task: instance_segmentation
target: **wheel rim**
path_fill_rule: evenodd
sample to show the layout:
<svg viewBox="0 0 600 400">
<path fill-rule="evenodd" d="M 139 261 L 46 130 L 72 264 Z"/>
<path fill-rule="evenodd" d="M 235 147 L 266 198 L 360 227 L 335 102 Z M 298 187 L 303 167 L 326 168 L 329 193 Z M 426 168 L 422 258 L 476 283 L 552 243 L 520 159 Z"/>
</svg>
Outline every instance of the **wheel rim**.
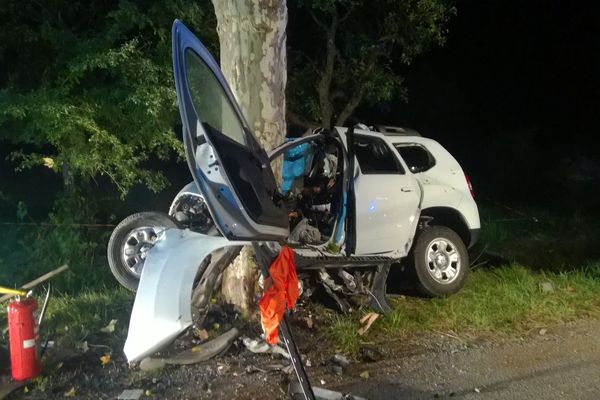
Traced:
<svg viewBox="0 0 600 400">
<path fill-rule="evenodd" d="M 164 231 L 166 227 L 141 227 L 133 229 L 129 232 L 126 239 L 123 244 L 121 254 L 122 260 L 129 273 L 139 278 L 141 274 L 148 251 L 153 247 L 160 232 Z"/>
<path fill-rule="evenodd" d="M 437 282 L 441 284 L 449 284 L 455 281 L 461 272 L 461 258 L 457 246 L 451 241 L 446 238 L 436 238 L 429 243 L 425 256 L 426 260 L 427 270 L 431 277 Z"/>
</svg>

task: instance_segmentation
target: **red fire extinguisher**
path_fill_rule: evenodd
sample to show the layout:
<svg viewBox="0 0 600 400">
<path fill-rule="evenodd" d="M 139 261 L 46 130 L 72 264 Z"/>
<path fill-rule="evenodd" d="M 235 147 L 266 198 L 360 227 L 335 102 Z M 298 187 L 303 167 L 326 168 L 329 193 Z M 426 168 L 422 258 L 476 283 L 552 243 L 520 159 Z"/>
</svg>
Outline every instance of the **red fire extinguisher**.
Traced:
<svg viewBox="0 0 600 400">
<path fill-rule="evenodd" d="M 18 297 L 8 304 L 9 337 L 12 378 L 17 381 L 21 381 L 37 377 L 40 373 L 42 368 L 40 354 L 38 323 L 35 318 L 34 313 L 38 306 L 36 301 L 33 297 L 27 296 L 23 298 Z"/>
</svg>

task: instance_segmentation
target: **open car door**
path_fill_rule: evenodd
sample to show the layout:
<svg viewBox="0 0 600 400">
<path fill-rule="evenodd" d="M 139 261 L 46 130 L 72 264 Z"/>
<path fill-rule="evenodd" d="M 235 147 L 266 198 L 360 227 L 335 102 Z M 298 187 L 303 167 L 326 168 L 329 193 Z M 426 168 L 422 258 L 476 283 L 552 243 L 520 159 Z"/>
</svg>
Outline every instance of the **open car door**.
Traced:
<svg viewBox="0 0 600 400">
<path fill-rule="evenodd" d="M 183 138 L 187 161 L 195 181 L 203 195 L 217 227 L 224 236 L 233 240 L 281 240 L 289 235 L 288 217 L 285 209 L 274 202 L 277 185 L 267 154 L 253 135 L 217 63 L 205 47 L 181 21 L 176 20 L 173 25 L 173 62 L 177 96 L 183 127 Z"/>
</svg>

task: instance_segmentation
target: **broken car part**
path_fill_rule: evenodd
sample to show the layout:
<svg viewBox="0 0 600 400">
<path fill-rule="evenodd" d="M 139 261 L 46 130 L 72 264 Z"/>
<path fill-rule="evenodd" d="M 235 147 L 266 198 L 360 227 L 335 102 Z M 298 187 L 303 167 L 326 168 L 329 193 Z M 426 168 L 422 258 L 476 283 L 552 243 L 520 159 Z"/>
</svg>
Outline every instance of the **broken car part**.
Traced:
<svg viewBox="0 0 600 400">
<path fill-rule="evenodd" d="M 243 343 L 246 348 L 253 353 L 266 353 L 279 354 L 286 358 L 290 358 L 289 354 L 281 347 L 278 345 L 271 345 L 261 340 L 251 339 L 247 337 L 243 337 L 242 340 Z"/>
<path fill-rule="evenodd" d="M 148 371 L 160 368 L 168 364 L 173 365 L 189 365 L 208 360 L 221 353 L 227 349 L 239 335 L 238 328 L 233 328 L 214 339 L 204 343 L 185 350 L 173 356 L 161 358 L 145 357 L 140 363 L 140 369 Z"/>
<path fill-rule="evenodd" d="M 217 249 L 248 244 L 244 242 L 233 242 L 223 237 L 205 235 L 187 230 L 168 229 L 156 241 L 155 246 L 148 252 L 133 306 L 127 338 L 124 348 L 125 354 L 129 362 L 137 361 L 159 350 L 192 324 L 191 300 L 195 278 L 206 271 L 198 271 L 200 266 L 206 267 L 205 259 Z"/>
</svg>

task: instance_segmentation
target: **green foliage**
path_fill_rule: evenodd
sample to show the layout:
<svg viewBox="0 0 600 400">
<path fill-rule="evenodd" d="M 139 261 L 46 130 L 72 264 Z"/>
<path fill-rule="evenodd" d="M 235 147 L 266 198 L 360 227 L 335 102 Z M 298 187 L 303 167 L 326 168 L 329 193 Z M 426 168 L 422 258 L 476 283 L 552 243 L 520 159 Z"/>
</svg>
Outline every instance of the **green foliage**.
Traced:
<svg viewBox="0 0 600 400">
<path fill-rule="evenodd" d="M 402 85 L 401 66 L 410 64 L 414 57 L 426 51 L 433 45 L 440 45 L 445 42 L 446 24 L 450 16 L 455 13 L 455 9 L 446 0 L 392 0 L 375 2 L 354 0 L 305 0 L 300 3 L 297 19 L 303 22 L 299 33 L 302 37 L 313 36 L 312 40 L 304 40 L 309 46 L 294 42 L 293 32 L 291 42 L 288 94 L 291 110 L 325 126 L 331 123 L 342 124 L 361 102 L 376 103 L 396 97 L 405 98 L 406 92 Z M 329 70 L 329 66 L 333 66 L 332 74 Z"/>
<path fill-rule="evenodd" d="M 190 2 L 179 0 L 166 2 L 156 1 L 84 2 L 59 0 L 40 11 L 37 1 L 10 1 L 0 9 L 0 20 L 5 22 L 0 34 L 0 130 L 0 142 L 10 143 L 19 149 L 10 156 L 20 169 L 43 165 L 63 175 L 66 184 L 85 184 L 98 176 L 108 176 L 124 196 L 132 185 L 141 182 L 157 192 L 167 184 L 162 173 L 148 169 L 146 161 L 151 157 L 165 160 L 175 153 L 182 155 L 181 144 L 173 133 L 178 120 L 170 53 L 170 30 L 174 18 L 182 19 L 198 32 L 205 33 L 209 43 L 215 43 L 214 19 L 210 1 Z"/>
<path fill-rule="evenodd" d="M 89 287 L 101 288 L 117 285 L 106 266 L 106 248 L 103 244 L 107 242 L 110 230 L 83 228 L 75 224 L 84 216 L 90 215 L 89 202 L 79 196 L 69 196 L 58 201 L 55 211 L 49 215 L 48 220 L 43 226 L 31 225 L 22 226 L 16 225 L 5 227 L 0 231 L 0 285 L 19 286 L 63 264 L 69 265 L 69 270 L 53 280 L 52 284 L 60 291 L 66 293 L 77 293 Z M 31 220 L 24 206 L 18 209 L 24 219 Z"/>
</svg>

